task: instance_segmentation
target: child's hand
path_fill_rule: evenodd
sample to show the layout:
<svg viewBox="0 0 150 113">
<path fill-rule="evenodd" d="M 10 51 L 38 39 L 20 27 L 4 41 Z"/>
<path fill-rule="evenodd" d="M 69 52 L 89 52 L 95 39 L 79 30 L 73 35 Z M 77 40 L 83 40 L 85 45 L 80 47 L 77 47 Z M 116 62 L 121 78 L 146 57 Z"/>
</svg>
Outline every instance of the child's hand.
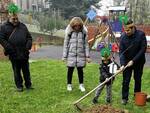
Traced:
<svg viewBox="0 0 150 113">
<path fill-rule="evenodd" d="M 114 74 L 118 74 L 122 72 L 123 71 L 119 69 L 115 71 L 117 72 Z"/>
<path fill-rule="evenodd" d="M 125 67 L 123 66 L 121 66 L 119 70 L 122 71 L 123 71 Z"/>
<path fill-rule="evenodd" d="M 109 78 L 106 78 L 106 80 L 107 82 Z"/>
</svg>

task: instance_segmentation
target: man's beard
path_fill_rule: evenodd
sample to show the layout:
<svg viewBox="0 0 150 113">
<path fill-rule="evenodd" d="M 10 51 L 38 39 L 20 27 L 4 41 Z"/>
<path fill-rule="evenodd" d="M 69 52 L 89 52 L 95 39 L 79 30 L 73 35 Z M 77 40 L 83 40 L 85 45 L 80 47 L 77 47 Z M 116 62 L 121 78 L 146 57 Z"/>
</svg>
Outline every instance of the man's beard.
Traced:
<svg viewBox="0 0 150 113">
<path fill-rule="evenodd" d="M 16 26 L 17 26 L 19 22 L 14 22 L 13 25 Z"/>
</svg>

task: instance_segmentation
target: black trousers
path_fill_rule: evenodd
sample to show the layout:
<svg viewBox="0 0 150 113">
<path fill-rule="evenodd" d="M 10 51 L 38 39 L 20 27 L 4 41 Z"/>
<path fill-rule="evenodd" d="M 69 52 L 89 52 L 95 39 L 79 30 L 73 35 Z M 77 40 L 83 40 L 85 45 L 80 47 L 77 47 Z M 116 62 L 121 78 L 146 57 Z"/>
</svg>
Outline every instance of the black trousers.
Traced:
<svg viewBox="0 0 150 113">
<path fill-rule="evenodd" d="M 31 81 L 29 68 L 29 64 L 28 60 L 11 60 L 13 70 L 14 74 L 14 78 L 15 82 L 17 88 L 22 88 L 23 86 L 23 79 L 24 77 L 25 83 L 26 88 L 30 88 L 31 86 Z M 21 70 L 23 74 L 23 78 L 22 79 Z"/>
<path fill-rule="evenodd" d="M 128 100 L 129 90 L 129 85 L 132 74 L 132 70 L 134 73 L 134 93 L 142 91 L 141 90 L 141 82 L 142 80 L 141 79 L 142 77 L 144 64 L 135 64 L 131 67 L 129 67 L 124 70 L 123 75 L 122 90 L 122 99 L 124 99 Z"/>
<path fill-rule="evenodd" d="M 73 73 L 75 67 L 68 67 L 67 78 L 67 84 L 71 84 L 72 83 L 72 79 Z M 81 84 L 83 83 L 83 67 L 77 67 L 78 75 L 80 85 Z"/>
</svg>

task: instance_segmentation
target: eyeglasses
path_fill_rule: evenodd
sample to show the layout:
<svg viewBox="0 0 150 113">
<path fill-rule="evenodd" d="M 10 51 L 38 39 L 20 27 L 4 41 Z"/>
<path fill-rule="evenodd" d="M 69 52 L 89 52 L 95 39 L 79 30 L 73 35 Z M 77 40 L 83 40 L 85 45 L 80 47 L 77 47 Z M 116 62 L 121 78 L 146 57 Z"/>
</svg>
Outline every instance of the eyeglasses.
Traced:
<svg viewBox="0 0 150 113">
<path fill-rule="evenodd" d="M 13 21 L 18 20 L 18 18 L 11 18 Z"/>
</svg>

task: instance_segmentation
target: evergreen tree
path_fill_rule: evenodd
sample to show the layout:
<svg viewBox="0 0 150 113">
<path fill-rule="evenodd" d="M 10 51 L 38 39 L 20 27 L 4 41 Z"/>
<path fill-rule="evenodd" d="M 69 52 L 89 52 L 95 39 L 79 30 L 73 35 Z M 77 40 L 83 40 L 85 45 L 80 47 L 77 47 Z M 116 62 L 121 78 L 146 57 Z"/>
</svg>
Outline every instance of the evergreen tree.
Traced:
<svg viewBox="0 0 150 113">
<path fill-rule="evenodd" d="M 99 2 L 99 0 L 49 0 L 49 1 L 51 4 L 51 8 L 60 9 L 62 16 L 63 16 L 67 19 L 74 16 L 81 16 L 81 17 L 85 16 L 88 11 L 90 8 L 90 6 Z"/>
</svg>

